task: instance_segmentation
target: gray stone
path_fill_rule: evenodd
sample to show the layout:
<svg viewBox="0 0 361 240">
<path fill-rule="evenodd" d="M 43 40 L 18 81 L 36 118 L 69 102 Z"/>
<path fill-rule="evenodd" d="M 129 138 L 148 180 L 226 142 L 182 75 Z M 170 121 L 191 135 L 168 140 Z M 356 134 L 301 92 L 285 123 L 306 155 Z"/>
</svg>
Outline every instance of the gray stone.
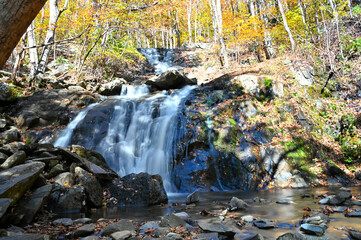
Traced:
<svg viewBox="0 0 361 240">
<path fill-rule="evenodd" d="M 23 195 L 34 183 L 44 168 L 45 164 L 41 162 L 33 162 L 14 167 L 0 172 L 0 198 L 10 198 L 14 200 L 15 204 Z"/>
<path fill-rule="evenodd" d="M 124 231 L 128 231 L 132 234 L 135 234 L 135 229 L 134 225 L 130 222 L 125 220 L 121 220 L 117 222 L 106 226 L 107 227 L 104 227 L 102 234 L 102 236 L 108 236 L 112 234 L 112 233 Z"/>
<path fill-rule="evenodd" d="M 308 234 L 312 235 L 321 236 L 325 233 L 325 229 L 322 227 L 318 225 L 305 223 L 300 226 L 300 230 L 305 233 Z"/>
<path fill-rule="evenodd" d="M 253 94 L 255 94 L 259 92 L 259 84 L 258 77 L 253 75 L 239 75 L 232 80 L 233 82 L 234 83 L 239 85 L 244 89 L 246 93 Z"/>
<path fill-rule="evenodd" d="M 2 152 L 0 152 L 0 164 L 4 163 L 5 161 L 9 156 Z"/>
<path fill-rule="evenodd" d="M 345 201 L 352 198 L 352 194 L 350 192 L 344 191 L 342 192 L 341 192 L 337 194 L 336 195 L 336 196 L 330 198 L 329 203 L 329 204 L 334 205 L 339 205 L 343 203 Z"/>
<path fill-rule="evenodd" d="M 102 201 L 103 193 L 102 188 L 100 184 L 96 179 L 96 178 L 83 169 L 79 167 L 76 167 L 75 170 L 76 180 L 77 184 L 80 184 L 84 187 L 85 191 L 87 204 L 92 207 L 101 207 L 102 205 Z"/>
<path fill-rule="evenodd" d="M 180 235 L 176 233 L 171 232 L 167 234 L 166 237 L 167 239 L 172 240 L 179 240 L 183 239 Z"/>
<path fill-rule="evenodd" d="M 87 224 L 77 229 L 74 234 L 74 237 L 78 238 L 80 237 L 84 237 L 94 233 L 94 231 L 96 227 L 94 224 Z"/>
<path fill-rule="evenodd" d="M 235 230 L 234 232 L 233 228 L 227 226 L 221 223 L 210 223 L 202 221 L 199 221 L 198 224 L 201 229 L 206 232 L 216 232 L 219 234 L 224 235 L 231 238 L 235 235 Z"/>
<path fill-rule="evenodd" d="M 18 205 L 15 210 L 15 212 L 19 213 L 24 215 L 21 221 L 22 224 L 26 225 L 31 223 L 38 212 L 43 206 L 50 194 L 53 188 L 53 185 L 46 185 L 35 190 L 28 198 L 24 198 L 19 201 Z"/>
<path fill-rule="evenodd" d="M 361 170 L 359 170 L 355 172 L 355 177 L 357 180 L 361 180 Z"/>
<path fill-rule="evenodd" d="M 1 240 L 50 240 L 50 237 L 47 235 L 37 234 L 25 233 L 25 234 L 10 236 L 6 237 L 2 237 Z"/>
<path fill-rule="evenodd" d="M 330 198 L 328 197 L 320 200 L 319 199 L 319 204 L 320 204 L 324 205 L 329 203 Z"/>
<path fill-rule="evenodd" d="M 72 219 L 68 218 L 61 218 L 57 219 L 53 221 L 53 225 L 58 225 L 69 226 L 73 225 L 73 223 Z"/>
<path fill-rule="evenodd" d="M 10 205 L 12 204 L 13 200 L 8 198 L 1 198 L 0 201 L 0 220 L 3 217 L 7 210 Z"/>
<path fill-rule="evenodd" d="M 299 70 L 295 70 L 292 68 L 293 71 L 296 79 L 299 83 L 300 85 L 305 86 L 311 86 L 313 85 L 313 81 L 314 69 L 310 66 L 302 68 Z"/>
<path fill-rule="evenodd" d="M 150 222 L 148 222 L 143 225 L 139 228 L 139 230 L 141 234 L 145 234 L 145 232 L 149 229 L 153 229 L 153 231 L 154 231 L 159 228 L 159 226 L 158 222 L 152 221 Z"/>
<path fill-rule="evenodd" d="M 303 176 L 297 175 L 290 177 L 290 184 L 291 188 L 299 189 L 300 188 L 306 188 L 310 186 L 306 183 L 306 181 L 301 177 Z"/>
<path fill-rule="evenodd" d="M 160 222 L 159 226 L 164 227 L 169 227 L 174 228 L 180 226 L 186 226 L 187 224 L 184 220 L 177 216 L 173 214 L 168 214 L 163 217 L 162 218 Z"/>
<path fill-rule="evenodd" d="M 351 189 L 344 187 L 342 187 L 338 190 L 341 191 L 351 192 Z"/>
<path fill-rule="evenodd" d="M 84 187 L 76 185 L 71 187 L 66 187 L 55 183 L 54 188 L 48 200 L 48 206 L 51 210 L 59 212 L 62 212 L 71 210 L 75 210 L 79 211 L 80 210 L 84 207 L 85 203 L 85 196 Z"/>
<path fill-rule="evenodd" d="M 47 175 L 46 174 L 47 179 L 48 177 L 49 179 L 54 177 L 62 173 L 63 171 L 64 173 L 64 169 L 62 164 L 58 164 L 52 168 L 51 169 Z"/>
<path fill-rule="evenodd" d="M 60 185 L 68 186 L 70 185 L 74 185 L 74 183 L 73 174 L 69 172 L 66 172 L 62 173 L 58 175 L 54 178 L 54 182 Z"/>
<path fill-rule="evenodd" d="M 272 87 L 272 91 L 274 95 L 274 96 L 279 97 L 284 97 L 284 86 L 282 82 L 278 81 L 273 81 Z"/>
<path fill-rule="evenodd" d="M 99 89 L 99 93 L 102 95 L 109 96 L 114 95 L 118 95 L 121 93 L 122 85 L 127 83 L 127 81 L 121 78 L 117 78 L 112 81 L 105 84 L 102 84 Z"/>
<path fill-rule="evenodd" d="M 174 215 L 178 217 L 187 222 L 190 220 L 190 217 L 188 213 L 184 212 L 180 212 L 178 213 L 174 213 Z"/>
<path fill-rule="evenodd" d="M 355 201 L 351 201 L 352 205 L 361 206 L 361 201 L 359 200 Z"/>
<path fill-rule="evenodd" d="M 218 237 L 218 233 L 214 232 L 209 232 L 211 233 L 201 233 L 196 235 L 194 239 L 207 240 L 216 240 L 220 239 Z"/>
<path fill-rule="evenodd" d="M 14 166 L 21 165 L 19 164 L 24 164 L 26 159 L 26 153 L 23 151 L 19 151 L 15 153 L 8 158 L 6 160 L 0 167 L 0 169 L 8 169 Z"/>
<path fill-rule="evenodd" d="M 87 236 L 89 237 L 80 238 L 80 240 L 97 240 L 101 239 L 97 236 Z"/>
<path fill-rule="evenodd" d="M 316 214 L 309 218 L 304 219 L 303 222 L 304 223 L 314 224 L 318 225 L 322 224 L 326 224 L 330 221 L 329 216 L 322 213 L 317 213 L 319 214 Z"/>
<path fill-rule="evenodd" d="M 75 225 L 76 224 L 87 224 L 92 222 L 93 220 L 89 218 L 80 218 L 78 219 L 77 219 L 73 221 Z"/>
<path fill-rule="evenodd" d="M 238 197 L 232 197 L 232 198 L 230 202 L 230 206 L 233 208 L 237 208 L 237 210 L 245 210 L 248 206 L 248 204 L 242 200 L 237 198 Z"/>
<path fill-rule="evenodd" d="M 360 211 L 358 212 L 351 212 L 346 214 L 347 217 L 353 217 L 360 218 L 361 216 L 361 212 Z"/>
<path fill-rule="evenodd" d="M 273 220 L 265 219 L 256 219 L 258 220 L 254 220 L 253 223 L 255 226 L 261 229 L 266 229 L 275 228 L 276 226 L 274 221 Z"/>
<path fill-rule="evenodd" d="M 186 203 L 187 204 L 196 203 L 200 201 L 200 196 L 198 191 L 197 190 L 187 196 Z"/>
<path fill-rule="evenodd" d="M 148 80 L 146 83 L 147 85 L 151 85 L 156 87 L 157 89 L 162 90 L 176 89 L 181 88 L 187 85 L 195 85 L 198 83 L 197 82 L 189 78 L 183 74 L 177 71 L 171 70 L 163 73 L 157 78 L 152 80 Z"/>
<path fill-rule="evenodd" d="M 250 223 L 254 221 L 256 219 L 254 217 L 250 215 L 245 215 L 247 216 L 242 216 L 241 219 L 246 222 L 249 222 Z"/>
<path fill-rule="evenodd" d="M 75 92 L 82 92 L 86 91 L 83 87 L 79 86 L 70 86 L 69 85 L 68 90 Z"/>
<path fill-rule="evenodd" d="M 278 237 L 277 240 L 307 240 L 307 238 L 301 234 L 299 233 L 288 233 L 284 234 Z"/>
<path fill-rule="evenodd" d="M 284 198 L 286 199 L 282 199 L 275 202 L 278 204 L 283 204 L 287 205 L 292 203 L 294 202 L 290 199 L 288 198 Z"/>
<path fill-rule="evenodd" d="M 21 139 L 21 136 L 20 131 L 16 128 L 12 128 L 10 129 L 5 131 L 1 133 L 0 134 L 0 143 L 5 144 L 5 143 L 9 143 L 22 140 Z"/>
<path fill-rule="evenodd" d="M 343 206 L 337 206 L 339 207 L 335 207 L 333 210 L 334 212 L 341 213 L 345 212 L 347 209 L 347 207 Z"/>
<path fill-rule="evenodd" d="M 132 236 L 132 233 L 130 231 L 124 230 L 125 231 L 121 231 L 115 232 L 110 235 L 113 240 L 123 240 L 127 239 Z"/>
<path fill-rule="evenodd" d="M 357 240 L 361 240 L 361 232 L 355 231 L 350 231 L 349 234 L 351 237 L 351 239 Z"/>
</svg>

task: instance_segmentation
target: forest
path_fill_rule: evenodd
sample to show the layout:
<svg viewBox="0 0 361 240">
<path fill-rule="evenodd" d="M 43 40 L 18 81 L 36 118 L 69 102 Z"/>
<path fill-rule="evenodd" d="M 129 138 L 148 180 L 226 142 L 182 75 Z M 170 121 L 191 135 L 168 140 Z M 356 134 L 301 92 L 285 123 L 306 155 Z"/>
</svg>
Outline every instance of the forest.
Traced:
<svg viewBox="0 0 361 240">
<path fill-rule="evenodd" d="M 265 239 L 290 240 L 309 239 L 361 239 L 361 66 L 361 0 L 47 0 L 0 0 L 0 239 L 195 239 Z"/>
</svg>

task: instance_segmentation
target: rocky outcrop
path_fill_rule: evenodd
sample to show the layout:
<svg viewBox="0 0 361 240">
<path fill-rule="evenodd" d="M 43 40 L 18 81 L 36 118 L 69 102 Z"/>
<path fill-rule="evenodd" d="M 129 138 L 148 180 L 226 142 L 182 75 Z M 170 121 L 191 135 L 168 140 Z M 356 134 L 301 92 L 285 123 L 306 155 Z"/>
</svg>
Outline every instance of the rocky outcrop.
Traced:
<svg viewBox="0 0 361 240">
<path fill-rule="evenodd" d="M 186 76 L 183 74 L 179 72 L 174 70 L 170 70 L 163 73 L 155 79 L 149 80 L 145 84 L 153 86 L 160 90 L 178 89 L 183 87 L 187 85 L 197 85 L 196 81 L 190 79 Z"/>
<path fill-rule="evenodd" d="M 117 204 L 127 204 L 125 205 L 134 204 L 155 205 L 168 202 L 168 198 L 164 188 L 162 178 L 158 175 L 152 175 L 145 173 L 141 173 L 137 174 L 131 174 L 119 179 L 113 181 L 106 187 L 109 189 L 111 196 L 117 200 Z"/>
<path fill-rule="evenodd" d="M 122 89 L 122 85 L 127 83 L 128 82 L 124 79 L 120 78 L 116 78 L 110 82 L 104 84 L 100 86 L 99 90 L 99 94 L 107 96 L 118 95 L 120 94 Z"/>
</svg>

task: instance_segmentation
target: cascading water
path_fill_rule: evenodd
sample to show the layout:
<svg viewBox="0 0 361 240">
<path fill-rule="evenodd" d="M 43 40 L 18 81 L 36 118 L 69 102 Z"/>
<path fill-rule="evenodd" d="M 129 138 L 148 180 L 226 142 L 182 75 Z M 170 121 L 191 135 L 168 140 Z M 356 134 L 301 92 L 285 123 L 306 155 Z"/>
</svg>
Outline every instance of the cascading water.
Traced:
<svg viewBox="0 0 361 240">
<path fill-rule="evenodd" d="M 78 115 L 63 132 L 54 145 L 65 147 L 72 144 L 78 144 L 97 151 L 103 155 L 110 167 L 122 176 L 132 173 L 146 172 L 152 174 L 159 174 L 163 177 L 164 186 L 167 192 L 174 192 L 172 181 L 170 175 L 170 167 L 176 155 L 177 144 L 179 146 L 179 138 L 180 132 L 184 131 L 185 124 L 181 124 L 184 118 L 181 112 L 185 99 L 194 87 L 188 86 L 182 89 L 178 89 L 171 92 L 165 91 L 154 94 L 150 93 L 147 86 L 139 86 L 123 85 L 121 95 L 115 98 L 106 100 L 104 102 L 90 106 Z"/>
<path fill-rule="evenodd" d="M 162 55 L 158 49 L 150 48 L 142 48 L 144 49 L 139 49 L 140 53 L 142 53 L 153 66 L 154 66 L 156 75 L 164 72 L 172 66 L 173 55 L 173 51 L 172 50 L 168 50 L 162 49 L 163 53 Z"/>
</svg>

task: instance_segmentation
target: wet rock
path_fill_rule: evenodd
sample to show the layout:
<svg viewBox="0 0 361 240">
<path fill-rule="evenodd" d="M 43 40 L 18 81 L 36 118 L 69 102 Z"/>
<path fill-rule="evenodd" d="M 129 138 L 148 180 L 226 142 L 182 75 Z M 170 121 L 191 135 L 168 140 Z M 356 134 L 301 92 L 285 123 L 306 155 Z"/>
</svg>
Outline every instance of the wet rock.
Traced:
<svg viewBox="0 0 361 240">
<path fill-rule="evenodd" d="M 14 128 L 10 129 L 0 133 L 0 143 L 5 144 L 5 143 L 9 143 L 22 140 L 21 139 L 21 135 L 20 132 L 17 128 Z"/>
<path fill-rule="evenodd" d="M 210 240 L 216 240 L 220 239 L 218 237 L 218 233 L 212 232 L 208 233 L 201 233 L 196 235 L 194 239 Z"/>
<path fill-rule="evenodd" d="M 174 70 L 170 70 L 163 73 L 158 77 L 156 78 L 157 79 L 149 80 L 145 84 L 153 86 L 160 90 L 178 89 L 183 87 L 187 85 L 195 85 L 198 83 L 197 82 L 189 78 L 183 74 L 179 72 Z"/>
<path fill-rule="evenodd" d="M 265 219 L 258 219 L 254 221 L 253 220 L 253 224 L 257 227 L 261 229 L 266 229 L 275 228 L 276 226 L 274 221 L 273 220 Z"/>
<path fill-rule="evenodd" d="M 80 186 L 78 186 L 66 187 L 58 184 L 54 184 L 54 188 L 53 191 L 49 197 L 48 202 L 48 206 L 51 210 L 61 212 L 72 210 L 77 210 L 77 211 L 81 210 L 84 206 L 85 202 L 85 196 L 84 187 Z"/>
<path fill-rule="evenodd" d="M 166 239 L 173 240 L 179 240 L 183 239 L 179 234 L 175 233 L 171 233 L 173 232 L 169 233 L 166 235 Z"/>
<path fill-rule="evenodd" d="M 283 235 L 278 237 L 277 240 L 307 240 L 307 238 L 301 234 L 299 233 L 285 233 L 287 234 L 283 234 Z"/>
<path fill-rule="evenodd" d="M 275 202 L 278 204 L 283 204 L 287 205 L 292 203 L 294 202 L 290 199 L 288 198 L 284 198 L 286 199 L 282 199 Z"/>
<path fill-rule="evenodd" d="M 163 217 L 162 218 L 160 222 L 159 226 L 164 227 L 169 227 L 174 228 L 180 226 L 186 226 L 187 224 L 184 220 L 177 216 L 173 214 L 168 214 Z"/>
<path fill-rule="evenodd" d="M 121 231 L 115 232 L 110 235 L 113 240 L 123 240 L 128 239 L 132 235 L 130 231 L 124 230 L 126 231 Z"/>
<path fill-rule="evenodd" d="M 236 197 L 232 197 L 231 202 L 230 200 L 230 204 L 231 208 L 237 208 L 239 210 L 245 210 L 248 206 L 248 204 L 242 200 Z"/>
<path fill-rule="evenodd" d="M 87 224 L 77 229 L 74 234 L 74 237 L 79 238 L 79 237 L 83 237 L 93 234 L 96 227 L 94 224 Z"/>
<path fill-rule="evenodd" d="M 319 204 L 325 205 L 329 203 L 330 199 L 330 197 L 326 197 L 328 198 L 321 199 L 319 202 Z"/>
<path fill-rule="evenodd" d="M 126 176 L 117 180 L 113 180 L 111 184 L 107 185 L 112 196 L 116 198 L 120 203 L 125 204 L 133 204 L 146 205 L 150 206 L 168 202 L 168 198 L 166 194 L 161 176 L 157 175 L 151 175 L 147 173 L 143 173 L 135 174 L 134 173 Z"/>
<path fill-rule="evenodd" d="M 121 78 L 117 78 L 112 81 L 105 84 L 102 84 L 99 89 L 99 93 L 102 95 L 109 96 L 115 95 L 119 95 L 121 93 L 122 85 L 127 83 L 127 81 Z"/>
<path fill-rule="evenodd" d="M 52 168 L 51 169 L 47 175 L 46 174 L 47 179 L 48 177 L 49 179 L 54 177 L 62 173 L 63 171 L 64 173 L 64 168 L 62 164 L 58 164 L 56 165 Z"/>
<path fill-rule="evenodd" d="M 159 226 L 158 222 L 152 221 L 150 222 L 148 222 L 143 225 L 139 228 L 139 230 L 141 234 L 145 234 L 145 232 L 149 229 L 153 229 L 153 231 L 154 231 L 159 228 Z"/>
<path fill-rule="evenodd" d="M 245 215 L 247 216 L 242 216 L 241 219 L 246 222 L 249 222 L 250 223 L 254 221 L 256 219 L 254 217 L 250 215 Z"/>
<path fill-rule="evenodd" d="M 235 84 L 237 84 L 243 88 L 245 92 L 251 94 L 255 94 L 259 92 L 259 86 L 258 77 L 253 75 L 240 75 L 236 77 L 231 81 Z"/>
<path fill-rule="evenodd" d="M 101 186 L 94 176 L 90 175 L 88 172 L 83 169 L 79 167 L 75 168 L 76 179 L 77 184 L 81 184 L 84 187 L 86 196 L 86 200 L 88 204 L 92 207 L 98 207 L 102 206 L 102 195 L 103 191 Z"/>
<path fill-rule="evenodd" d="M 28 110 L 23 112 L 22 112 L 18 118 L 18 126 L 22 128 L 23 129 L 28 129 L 39 126 L 40 118 L 34 111 Z"/>
<path fill-rule="evenodd" d="M 80 238 L 80 240 L 97 240 L 101 239 L 97 236 L 87 236 L 89 237 Z"/>
<path fill-rule="evenodd" d="M 44 168 L 45 164 L 41 162 L 33 162 L 14 167 L 0 172 L 0 198 L 10 198 L 14 200 L 15 204 L 23 195 L 34 183 Z"/>
<path fill-rule="evenodd" d="M 3 240 L 35 240 L 48 240 L 51 238 L 47 235 L 37 234 L 26 233 L 24 234 L 16 235 L 4 237 L 0 238 Z"/>
<path fill-rule="evenodd" d="M 359 201 L 351 201 L 352 205 L 361 206 L 361 201 L 357 200 Z"/>
<path fill-rule="evenodd" d="M 200 196 L 198 191 L 194 191 L 194 192 L 188 195 L 186 200 L 186 204 L 196 203 L 200 201 Z"/>
<path fill-rule="evenodd" d="M 74 183 L 73 174 L 69 172 L 65 172 L 60 174 L 54 178 L 54 182 L 60 185 L 68 186 L 69 185 L 74 185 Z"/>
<path fill-rule="evenodd" d="M 351 189 L 343 187 L 342 187 L 338 190 L 340 191 L 351 192 Z"/>
<path fill-rule="evenodd" d="M 68 218 L 61 218 L 57 219 L 53 221 L 53 225 L 58 225 L 69 226 L 73 225 L 73 223 L 72 219 Z"/>
<path fill-rule="evenodd" d="M 256 233 L 251 233 L 245 232 L 247 233 L 242 233 L 238 234 L 233 238 L 236 240 L 262 240 L 266 239 L 260 234 Z"/>
<path fill-rule="evenodd" d="M 21 165 L 19 164 L 24 164 L 26 159 L 26 153 L 23 151 L 19 151 L 15 153 L 8 158 L 6 160 L 0 167 L 0 169 L 8 169 L 14 166 Z"/>
<path fill-rule="evenodd" d="M 92 222 L 93 220 L 89 218 L 80 218 L 78 219 L 77 219 L 73 221 L 75 225 L 76 224 L 87 224 Z"/>
<path fill-rule="evenodd" d="M 352 217 L 361 218 L 361 211 L 357 211 L 359 212 L 351 212 L 346 214 L 346 217 Z"/>
<path fill-rule="evenodd" d="M 206 232 L 216 232 L 219 234 L 224 235 L 231 238 L 236 234 L 232 228 L 225 225 L 221 223 L 208 223 L 203 221 L 199 221 L 198 224 L 201 229 Z"/>
<path fill-rule="evenodd" d="M 344 191 L 339 193 L 335 196 L 330 198 L 329 203 L 329 204 L 334 205 L 339 205 L 343 203 L 345 201 L 352 198 L 352 194 L 349 192 Z"/>
<path fill-rule="evenodd" d="M 357 240 L 361 240 L 361 232 L 355 231 L 350 231 L 349 234 L 351 238 L 352 239 Z"/>
<path fill-rule="evenodd" d="M 317 213 L 319 214 L 316 214 L 309 218 L 303 220 L 304 223 L 315 224 L 317 225 L 326 224 L 330 221 L 329 216 L 321 213 Z"/>
<path fill-rule="evenodd" d="M 334 212 L 341 213 L 345 212 L 347 209 L 347 207 L 343 206 L 337 206 L 339 207 L 335 207 L 333 210 Z"/>
<path fill-rule="evenodd" d="M 0 164 L 4 163 L 5 161 L 9 156 L 4 153 L 0 152 Z"/>
<path fill-rule="evenodd" d="M 135 234 L 135 228 L 133 224 L 132 223 L 125 220 L 121 220 L 117 222 L 106 226 L 103 230 L 102 234 L 100 235 L 104 236 L 108 236 L 112 234 L 112 233 L 124 231 L 128 231 L 132 234 Z"/>
<path fill-rule="evenodd" d="M 8 198 L 1 198 L 0 201 L 0 220 L 3 217 L 7 210 L 10 205 L 12 204 L 13 200 Z"/>
<path fill-rule="evenodd" d="M 31 223 L 38 212 L 43 206 L 50 194 L 53 188 L 53 185 L 46 185 L 35 190 L 28 198 L 24 198 L 19 201 L 18 205 L 15 210 L 15 213 L 18 213 L 18 215 L 23 215 L 22 219 L 21 220 L 21 224 L 26 225 Z"/>
<path fill-rule="evenodd" d="M 312 235 L 321 236 L 325 233 L 325 228 L 318 225 L 305 223 L 300 226 L 300 230 L 305 233 L 308 234 Z"/>
</svg>

